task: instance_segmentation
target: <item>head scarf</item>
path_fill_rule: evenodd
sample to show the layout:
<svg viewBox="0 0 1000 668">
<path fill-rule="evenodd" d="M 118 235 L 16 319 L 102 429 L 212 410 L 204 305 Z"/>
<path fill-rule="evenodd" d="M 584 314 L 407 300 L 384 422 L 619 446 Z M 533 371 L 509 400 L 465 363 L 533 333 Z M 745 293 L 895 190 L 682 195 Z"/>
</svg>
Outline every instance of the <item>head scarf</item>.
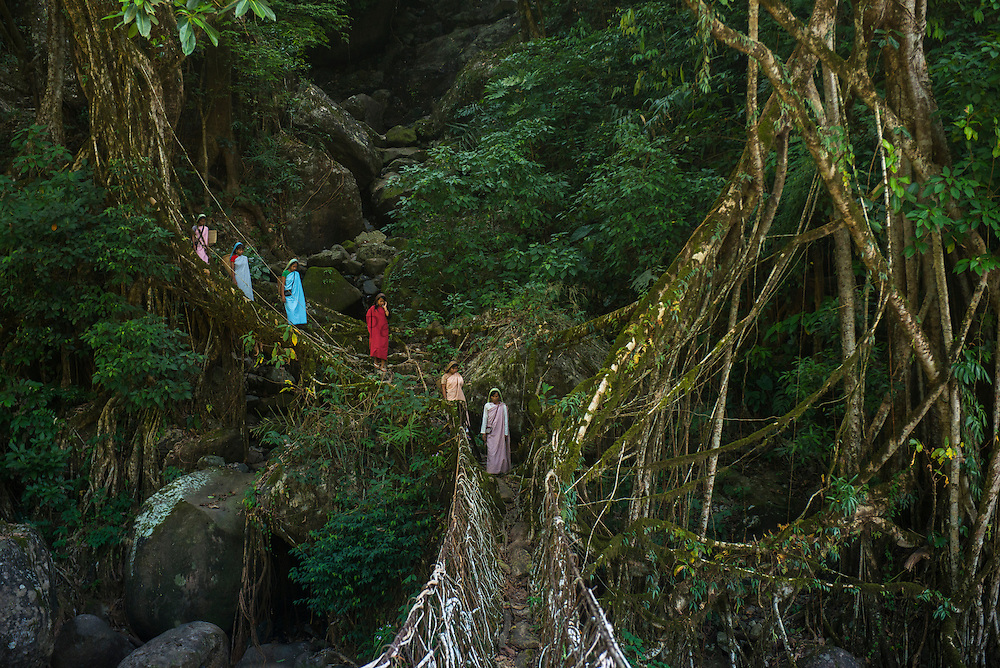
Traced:
<svg viewBox="0 0 1000 668">
<path fill-rule="evenodd" d="M 494 387 L 489 390 L 488 396 L 488 402 L 492 404 L 492 397 L 493 393 L 497 393 L 500 399 L 500 403 L 503 403 L 502 395 L 499 388 Z"/>
<path fill-rule="evenodd" d="M 207 216 L 203 213 L 196 215 L 195 225 L 192 228 L 193 231 L 197 231 L 199 227 L 203 226 L 203 220 Z"/>
<path fill-rule="evenodd" d="M 282 276 L 286 276 L 290 274 L 290 268 L 292 264 L 296 264 L 298 262 L 297 258 L 293 258 L 289 260 L 283 272 L 282 271 Z"/>
<path fill-rule="evenodd" d="M 386 296 L 385 295 L 385 294 L 380 292 L 376 295 L 375 300 L 375 304 L 377 304 L 379 299 L 381 298 L 386 300 L 386 302 L 388 301 Z"/>
<path fill-rule="evenodd" d="M 460 363 L 456 360 L 451 360 L 446 367 L 446 371 L 451 371 L 452 367 L 458 367 Z"/>
<path fill-rule="evenodd" d="M 230 258 L 230 263 L 234 262 L 237 255 L 237 249 L 244 244 L 241 243 L 243 242 L 236 242 L 233 248 Z"/>
</svg>

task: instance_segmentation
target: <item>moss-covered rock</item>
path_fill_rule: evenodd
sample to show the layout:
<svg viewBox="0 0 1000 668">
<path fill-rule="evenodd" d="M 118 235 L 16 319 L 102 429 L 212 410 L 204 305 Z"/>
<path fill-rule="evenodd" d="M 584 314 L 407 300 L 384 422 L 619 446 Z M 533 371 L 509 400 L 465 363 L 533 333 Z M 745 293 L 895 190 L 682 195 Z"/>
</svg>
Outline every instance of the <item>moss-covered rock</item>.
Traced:
<svg viewBox="0 0 1000 668">
<path fill-rule="evenodd" d="M 546 400 L 555 400 L 568 394 L 580 383 L 596 373 L 607 353 L 607 344 L 595 339 L 589 339 L 570 349 L 556 352 L 546 361 L 539 361 L 529 346 L 512 344 L 509 340 L 498 340 L 472 361 L 465 375 L 465 392 L 474 428 L 478 430 L 484 405 L 488 399 L 488 392 L 493 387 L 498 387 L 508 407 L 512 442 L 518 442 L 531 428 L 531 416 L 539 414 L 539 400 L 533 389 L 548 386 Z"/>
<path fill-rule="evenodd" d="M 54 627 L 57 606 L 53 581 L 53 567 L 50 553 L 40 533 L 31 525 L 12 525 L 0 521 L 0 665 L 13 668 L 44 668 L 48 666 L 53 649 L 55 636 Z"/>
<path fill-rule="evenodd" d="M 385 133 L 385 137 L 387 144 L 391 147 L 406 147 L 416 145 L 418 140 L 417 134 L 413 127 L 398 126 L 394 126 Z"/>
<path fill-rule="evenodd" d="M 344 278 L 336 269 L 329 267 L 311 267 L 307 271 L 303 280 L 303 288 L 307 301 L 320 303 L 334 311 L 343 312 L 361 298 L 361 292 Z"/>
<path fill-rule="evenodd" d="M 334 508 L 334 499 L 339 488 L 339 481 L 329 474 L 318 470 L 313 463 L 283 466 L 273 471 L 269 479 L 264 482 L 261 492 L 261 503 L 266 509 L 271 523 L 270 530 L 294 547 L 308 540 L 309 533 L 320 529 L 326 524 L 328 515 Z"/>
<path fill-rule="evenodd" d="M 242 500 L 253 479 L 252 475 L 234 470 L 218 468 L 200 471 L 179 478 L 146 501 L 135 521 L 133 544 L 126 570 L 124 603 L 127 621 L 138 637 L 147 640 L 181 624 L 199 620 L 210 622 L 224 629 L 231 629 L 236 615 L 242 570 L 245 515 Z"/>
</svg>

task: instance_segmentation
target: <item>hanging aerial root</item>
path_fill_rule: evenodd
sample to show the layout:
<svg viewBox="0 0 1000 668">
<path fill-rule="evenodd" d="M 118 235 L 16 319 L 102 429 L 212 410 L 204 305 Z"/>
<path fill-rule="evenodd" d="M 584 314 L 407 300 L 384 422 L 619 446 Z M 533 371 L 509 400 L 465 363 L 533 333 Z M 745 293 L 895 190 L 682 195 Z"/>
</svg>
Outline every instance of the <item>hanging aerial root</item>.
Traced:
<svg viewBox="0 0 1000 668">
<path fill-rule="evenodd" d="M 577 559 L 566 533 L 563 516 L 566 500 L 555 472 L 550 470 L 545 476 L 542 515 L 539 522 L 544 529 L 541 539 L 542 553 L 534 573 L 533 590 L 543 597 L 539 667 L 598 666 L 602 668 L 629 668 L 630 664 L 618 644 L 611 624 L 593 593 L 583 580 L 577 566 Z"/>
</svg>

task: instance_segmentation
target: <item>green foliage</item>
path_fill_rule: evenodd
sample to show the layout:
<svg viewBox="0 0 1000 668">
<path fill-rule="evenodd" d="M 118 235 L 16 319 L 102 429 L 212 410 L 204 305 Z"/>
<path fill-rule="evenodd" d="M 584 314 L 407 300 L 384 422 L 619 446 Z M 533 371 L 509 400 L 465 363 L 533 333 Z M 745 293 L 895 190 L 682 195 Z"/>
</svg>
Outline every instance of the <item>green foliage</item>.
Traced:
<svg viewBox="0 0 1000 668">
<path fill-rule="evenodd" d="M 28 506 L 50 513 L 57 513 L 64 510 L 66 501 L 73 498 L 78 486 L 65 476 L 73 453 L 71 449 L 62 447 L 59 442 L 60 423 L 56 409 L 60 400 L 72 397 L 71 393 L 64 392 L 38 382 L 9 380 L 0 389 L 0 433 L 5 437 L 6 447 L 3 451 L 3 479 L 16 482 L 23 487 L 22 502 Z"/>
<path fill-rule="evenodd" d="M 109 498 L 99 489 L 89 504 L 81 503 L 80 499 L 87 489 L 87 480 L 81 470 L 89 451 L 89 443 L 62 439 L 63 421 L 58 417 L 61 404 L 78 400 L 78 391 L 58 389 L 38 382 L 8 379 L 0 388 L 0 449 L 3 465 L 0 471 L 0 481 L 19 494 L 20 511 L 38 525 L 60 558 L 75 544 L 81 544 L 93 551 L 101 551 L 121 544 L 133 510 L 129 497 Z"/>
<path fill-rule="evenodd" d="M 106 207 L 107 191 L 93 184 L 89 172 L 64 168 L 72 158 L 64 148 L 46 143 L 39 128 L 33 127 L 17 134 L 14 147 L 21 155 L 13 162 L 16 176 L 0 175 L 0 263 L 0 363 L 9 373 L 43 369 L 61 355 L 70 358 L 89 357 L 80 336 L 97 321 L 126 314 L 132 311 L 120 294 L 138 278 L 167 281 L 175 274 L 177 268 L 162 260 L 164 246 L 170 235 L 151 218 L 122 207 Z"/>
<path fill-rule="evenodd" d="M 852 518 L 859 505 L 865 501 L 868 492 L 867 485 L 856 485 L 857 476 L 850 478 L 833 477 L 830 481 L 830 485 L 825 498 L 832 509 L 839 513 L 845 518 Z"/>
<path fill-rule="evenodd" d="M 203 356 L 191 350 L 184 334 L 167 326 L 161 318 L 149 314 L 121 322 L 104 321 L 96 323 L 84 333 L 83 338 L 94 350 L 95 373 L 94 382 L 109 391 L 122 397 L 131 410 L 156 407 L 163 409 L 171 405 L 191 398 L 193 390 L 191 382 L 199 370 Z"/>
<path fill-rule="evenodd" d="M 365 494 L 359 497 L 357 490 L 343 489 L 334 504 L 343 510 L 332 514 L 323 529 L 311 534 L 312 541 L 292 550 L 300 562 L 289 574 L 308 591 L 304 602 L 317 614 L 332 617 L 360 618 L 419 587 L 417 579 L 408 579 L 413 570 L 425 560 L 441 528 L 439 518 L 444 505 L 429 494 L 433 480 L 441 474 L 442 459 L 414 458 L 408 471 L 403 473 L 387 468 L 375 471 Z"/>
<path fill-rule="evenodd" d="M 221 20 L 229 20 L 229 15 L 238 20 L 250 11 L 259 18 L 275 21 L 276 17 L 274 12 L 265 0 L 235 0 L 220 8 L 214 4 L 198 0 L 120 0 L 122 9 L 104 18 L 120 20 L 116 28 L 128 27 L 128 37 L 141 36 L 149 40 L 153 25 L 158 25 L 159 21 L 156 17 L 156 10 L 161 7 L 168 4 L 176 16 L 179 40 L 184 54 L 189 55 L 195 50 L 198 32 L 204 32 L 214 46 L 219 44 L 219 32 L 212 23 Z"/>
<path fill-rule="evenodd" d="M 461 130 L 455 146 L 443 145 L 432 154 L 432 160 L 403 172 L 400 188 L 411 194 L 403 200 L 393 231 L 411 239 L 407 254 L 393 270 L 391 278 L 419 297 L 420 308 L 440 310 L 441 295 L 460 295 L 480 310 L 496 303 L 498 296 L 523 290 L 525 285 L 546 283 L 563 288 L 562 299 L 569 298 L 568 286 L 575 286 L 592 311 L 630 302 L 666 266 L 714 197 L 720 183 L 717 136 L 710 141 L 715 158 L 705 165 L 697 164 L 706 153 L 695 147 L 710 121 L 694 92 L 676 96 L 668 69 L 683 80 L 691 28 L 665 3 L 644 4 L 640 19 L 668 46 L 654 56 L 636 42 L 637 36 L 615 26 L 594 30 L 582 25 L 556 38 L 527 43 L 499 63 L 480 101 L 458 113 L 454 127 Z M 656 85 L 633 85 L 649 67 L 664 73 Z"/>
<path fill-rule="evenodd" d="M 669 664 L 656 658 L 647 659 L 647 654 L 649 654 L 649 650 L 641 639 L 637 636 L 625 629 L 620 630 L 620 640 L 621 648 L 632 664 L 638 666 L 643 666 L 646 668 L 670 668 Z"/>
<path fill-rule="evenodd" d="M 271 5 L 281 20 L 276 22 L 256 21 L 237 26 L 223 33 L 225 39 L 235 46 L 234 51 L 241 77 L 235 82 L 238 90 L 252 92 L 263 89 L 274 90 L 281 88 L 289 72 L 300 72 L 308 69 L 306 57 L 309 49 L 328 44 L 331 36 L 346 37 L 350 22 L 348 0 L 329 0 L 325 2 L 312 2 L 304 0 L 273 0 Z"/>
</svg>

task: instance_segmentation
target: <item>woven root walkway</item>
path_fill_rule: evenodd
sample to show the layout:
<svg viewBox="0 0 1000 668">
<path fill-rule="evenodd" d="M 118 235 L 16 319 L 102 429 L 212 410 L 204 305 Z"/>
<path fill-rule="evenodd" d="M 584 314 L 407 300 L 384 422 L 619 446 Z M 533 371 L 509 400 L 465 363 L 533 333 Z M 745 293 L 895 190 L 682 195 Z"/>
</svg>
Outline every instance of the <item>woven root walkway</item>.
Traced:
<svg viewBox="0 0 1000 668">
<path fill-rule="evenodd" d="M 537 664 L 539 642 L 533 628 L 532 608 L 529 598 L 530 573 L 535 551 L 535 538 L 531 533 L 529 524 L 523 520 L 520 493 L 523 479 L 512 473 L 497 479 L 498 490 L 505 505 L 503 521 L 503 536 L 504 544 L 501 549 L 505 577 L 503 593 L 503 626 L 497 645 L 498 649 L 495 659 L 497 668 L 526 668 Z"/>
</svg>

